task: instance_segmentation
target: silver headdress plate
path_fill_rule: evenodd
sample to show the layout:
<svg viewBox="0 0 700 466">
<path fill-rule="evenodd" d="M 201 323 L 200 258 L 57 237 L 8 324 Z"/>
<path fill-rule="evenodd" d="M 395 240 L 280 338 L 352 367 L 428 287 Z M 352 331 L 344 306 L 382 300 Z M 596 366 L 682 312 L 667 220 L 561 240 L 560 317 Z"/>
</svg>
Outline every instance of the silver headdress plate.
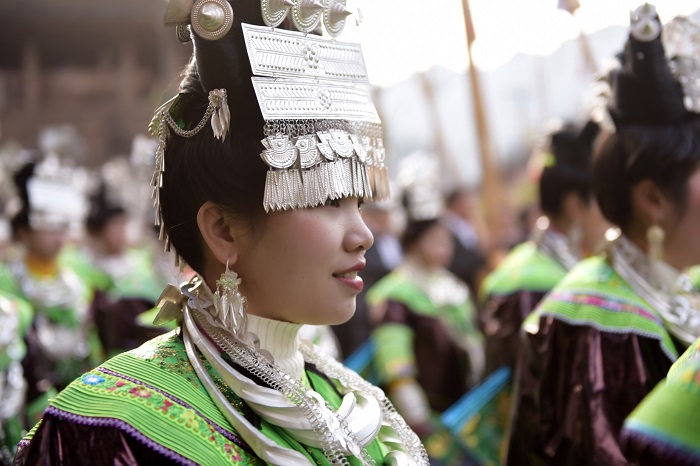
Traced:
<svg viewBox="0 0 700 466">
<path fill-rule="evenodd" d="M 264 205 L 266 211 L 311 207 L 322 204 L 329 198 L 360 197 L 377 200 L 388 197 L 388 174 L 385 166 L 381 122 L 373 104 L 360 44 L 344 43 L 305 33 L 244 24 L 242 28 L 253 74 L 252 80 L 262 115 L 266 122 L 261 158 L 270 166 L 266 182 Z M 334 8 L 340 8 L 339 2 L 331 2 Z"/>
<path fill-rule="evenodd" d="M 334 39 L 343 31 L 349 11 L 344 0 L 261 0 L 261 11 L 266 26 L 241 25 L 253 74 L 252 82 L 265 123 L 261 157 L 270 168 L 267 176 L 263 203 L 266 212 L 317 206 L 331 199 L 354 197 L 381 200 L 389 197 L 388 173 L 385 164 L 381 122 L 373 104 L 365 64 L 359 44 L 338 42 Z M 152 135 L 158 137 L 159 144 L 156 154 L 156 168 L 152 181 L 154 202 L 157 209 L 156 224 L 161 226 L 161 236 L 169 251 L 169 241 L 163 228 L 159 197 L 164 171 L 164 153 L 170 130 L 182 137 L 192 137 L 210 123 L 215 137 L 223 142 L 229 130 L 230 112 L 225 89 L 215 89 L 209 93 L 209 106 L 199 123 L 193 129 L 183 130 L 171 116 L 170 108 L 177 100 L 172 98 L 157 110 L 149 128 Z M 207 40 L 217 40 L 225 36 L 231 28 L 235 14 L 227 0 L 170 0 L 166 11 L 165 24 L 178 27 L 178 37 L 185 42 L 191 31 Z M 289 14 L 297 31 L 275 29 Z M 333 39 L 309 34 L 321 25 Z"/>
</svg>

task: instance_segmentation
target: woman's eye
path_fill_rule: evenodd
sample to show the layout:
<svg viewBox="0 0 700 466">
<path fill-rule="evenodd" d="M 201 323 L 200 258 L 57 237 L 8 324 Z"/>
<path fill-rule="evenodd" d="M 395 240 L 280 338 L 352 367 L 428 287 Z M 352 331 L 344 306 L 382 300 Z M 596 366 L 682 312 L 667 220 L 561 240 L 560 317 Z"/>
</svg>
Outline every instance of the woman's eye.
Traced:
<svg viewBox="0 0 700 466">
<path fill-rule="evenodd" d="M 366 203 L 365 202 L 364 198 L 358 198 L 358 209 L 361 210 L 362 210 L 362 206 Z"/>
<path fill-rule="evenodd" d="M 340 207 L 340 199 L 332 199 L 328 198 L 324 204 L 324 206 Z"/>
</svg>

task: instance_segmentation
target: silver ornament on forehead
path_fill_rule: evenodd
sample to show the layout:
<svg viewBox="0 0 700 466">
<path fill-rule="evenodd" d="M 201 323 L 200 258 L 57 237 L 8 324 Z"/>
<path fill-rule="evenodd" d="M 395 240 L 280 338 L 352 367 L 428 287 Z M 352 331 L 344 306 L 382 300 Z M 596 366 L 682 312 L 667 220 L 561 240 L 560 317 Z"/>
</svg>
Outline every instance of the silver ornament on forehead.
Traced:
<svg viewBox="0 0 700 466">
<path fill-rule="evenodd" d="M 261 0 L 261 10 L 264 23 L 270 27 L 276 27 L 283 22 L 285 18 L 294 4 L 294 1 L 290 0 Z"/>
<path fill-rule="evenodd" d="M 282 169 L 291 167 L 297 159 L 297 150 L 288 135 L 278 134 L 274 136 L 269 136 L 261 141 L 265 149 L 261 154 L 264 161 L 271 167 Z"/>
<path fill-rule="evenodd" d="M 295 145 L 298 151 L 300 160 L 301 167 L 305 169 L 313 166 L 321 162 L 322 158 L 320 152 L 317 147 L 317 141 L 315 135 L 305 135 L 297 138 Z"/>
<path fill-rule="evenodd" d="M 320 0 L 297 0 L 292 9 L 292 19 L 295 26 L 299 31 L 307 33 L 313 31 L 320 22 L 324 6 Z"/>
<path fill-rule="evenodd" d="M 374 162 L 381 165 L 385 162 L 386 154 L 385 149 L 383 145 L 383 139 L 377 138 L 376 145 L 373 151 L 374 158 Z"/>
<path fill-rule="evenodd" d="M 191 16 L 191 26 L 195 33 L 204 39 L 213 41 L 220 39 L 226 35 L 230 30 L 233 24 L 234 13 L 230 3 L 226 0 L 197 0 L 192 7 Z"/>
<path fill-rule="evenodd" d="M 352 14 L 346 5 L 346 0 L 324 0 L 325 8 L 323 14 L 323 23 L 326 30 L 329 35 L 334 38 L 339 36 L 342 32 L 346 23 L 346 18 Z"/>
<path fill-rule="evenodd" d="M 347 132 L 343 130 L 332 129 L 328 131 L 331 137 L 330 136 L 329 142 L 331 146 L 335 153 L 344 158 L 352 157 L 354 153 L 353 144 Z"/>
<path fill-rule="evenodd" d="M 360 140 L 360 139 L 357 135 L 351 134 L 350 138 L 354 150 L 357 155 L 358 160 L 362 163 L 366 163 L 368 158 L 368 154 L 364 142 Z M 361 138 L 363 139 L 367 139 L 367 145 L 369 145 L 369 141 L 368 138 Z"/>
<path fill-rule="evenodd" d="M 329 133 L 324 131 L 317 132 L 320 142 L 316 144 L 318 149 L 327 160 L 332 161 L 336 159 L 336 155 L 331 147 L 330 142 L 331 137 Z"/>
</svg>

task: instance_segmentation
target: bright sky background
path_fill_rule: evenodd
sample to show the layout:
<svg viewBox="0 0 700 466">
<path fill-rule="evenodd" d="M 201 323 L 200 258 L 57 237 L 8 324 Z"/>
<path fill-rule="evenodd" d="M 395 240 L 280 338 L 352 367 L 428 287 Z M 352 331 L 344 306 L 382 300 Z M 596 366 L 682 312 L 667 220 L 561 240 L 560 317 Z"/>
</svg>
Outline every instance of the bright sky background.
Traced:
<svg viewBox="0 0 700 466">
<path fill-rule="evenodd" d="M 439 65 L 455 71 L 464 71 L 468 62 L 461 0 L 348 0 L 348 7 L 355 10 L 359 4 L 364 17 L 362 25 L 358 28 L 352 15 L 340 41 L 361 41 L 371 81 L 376 85 L 386 87 L 404 80 L 413 74 Z M 629 11 L 642 4 L 639 0 L 580 0 L 581 6 L 574 16 L 557 8 L 557 0 L 470 0 L 477 39 L 473 49 L 475 64 L 483 70 L 494 69 L 503 65 L 518 52 L 537 55 L 548 55 L 557 49 L 563 41 L 576 37 L 580 28 L 588 33 L 613 25 L 629 25 Z M 655 4 L 663 21 L 675 15 L 692 13 L 700 8 L 699 0 L 656 0 Z"/>
</svg>

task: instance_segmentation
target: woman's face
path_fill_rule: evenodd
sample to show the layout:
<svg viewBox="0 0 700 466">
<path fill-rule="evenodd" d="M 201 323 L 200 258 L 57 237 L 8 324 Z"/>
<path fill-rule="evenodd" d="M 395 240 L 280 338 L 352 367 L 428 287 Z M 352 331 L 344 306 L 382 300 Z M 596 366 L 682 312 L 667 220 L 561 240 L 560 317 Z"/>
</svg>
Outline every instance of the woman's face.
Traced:
<svg viewBox="0 0 700 466">
<path fill-rule="evenodd" d="M 257 237 L 252 233 L 237 238 L 242 244 L 236 264 L 232 268 L 241 276 L 240 292 L 248 301 L 248 312 L 263 317 L 290 322 L 319 325 L 326 324 L 332 325 L 346 322 L 355 312 L 355 297 L 362 289 L 362 279 L 358 276 L 365 263 L 364 254 L 374 241 L 372 235 L 362 219 L 357 198 L 347 198 L 314 208 L 274 212 L 267 215 L 263 233 Z"/>
<path fill-rule="evenodd" d="M 674 207 L 672 212 L 668 214 L 669 219 L 661 224 L 665 231 L 664 252 L 664 260 L 680 270 L 700 263 L 700 169 L 697 169 L 688 181 L 687 200 L 685 211 L 678 215 L 678 209 Z"/>
<path fill-rule="evenodd" d="M 68 234 L 67 229 L 60 228 L 49 230 L 27 230 L 22 237 L 24 245 L 27 251 L 35 256 L 48 260 L 55 260 L 65 245 L 68 238 Z"/>
<path fill-rule="evenodd" d="M 104 252 L 109 255 L 119 255 L 124 253 L 128 246 L 127 231 L 128 220 L 126 215 L 120 215 L 112 218 L 105 225 L 101 236 Z"/>
<path fill-rule="evenodd" d="M 447 267 L 451 262 L 454 252 L 454 241 L 450 230 L 445 226 L 439 223 L 435 223 L 421 235 L 410 252 L 420 260 L 422 264 L 430 268 L 441 267 Z"/>
</svg>

